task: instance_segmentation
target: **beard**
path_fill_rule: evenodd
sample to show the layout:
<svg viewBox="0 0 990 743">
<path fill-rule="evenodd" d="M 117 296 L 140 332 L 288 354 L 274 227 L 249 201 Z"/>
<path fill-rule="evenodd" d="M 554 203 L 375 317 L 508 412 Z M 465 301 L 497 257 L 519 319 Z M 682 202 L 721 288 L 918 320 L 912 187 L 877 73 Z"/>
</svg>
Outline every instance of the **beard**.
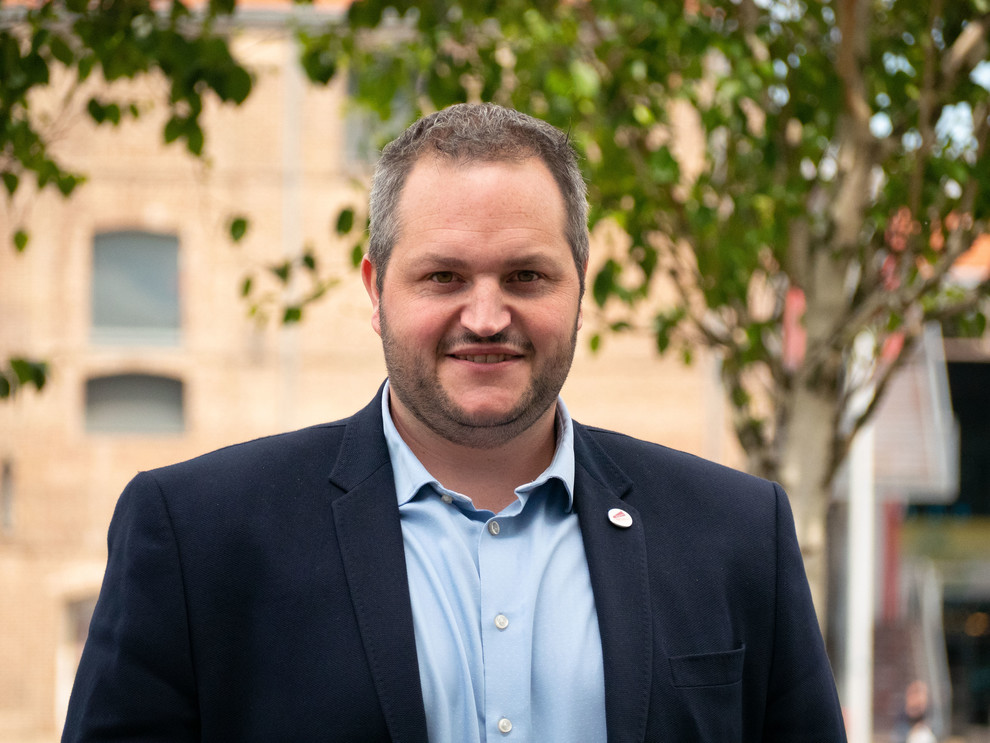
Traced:
<svg viewBox="0 0 990 743">
<path fill-rule="evenodd" d="M 432 354 L 404 343 L 392 333 L 383 304 L 379 308 L 380 331 L 390 386 L 404 406 L 428 429 L 451 443 L 471 448 L 486 449 L 495 448 L 512 440 L 530 428 L 554 405 L 570 370 L 576 348 L 578 321 L 576 316 L 570 338 L 547 351 L 543 358 L 536 358 L 532 342 L 516 333 L 505 331 L 485 338 L 467 332 L 455 338 L 444 339 Z M 529 354 L 534 360 L 529 383 L 515 404 L 506 410 L 484 414 L 470 413 L 454 401 L 439 379 L 438 366 L 449 350 L 461 344 L 490 343 L 511 346 Z"/>
</svg>

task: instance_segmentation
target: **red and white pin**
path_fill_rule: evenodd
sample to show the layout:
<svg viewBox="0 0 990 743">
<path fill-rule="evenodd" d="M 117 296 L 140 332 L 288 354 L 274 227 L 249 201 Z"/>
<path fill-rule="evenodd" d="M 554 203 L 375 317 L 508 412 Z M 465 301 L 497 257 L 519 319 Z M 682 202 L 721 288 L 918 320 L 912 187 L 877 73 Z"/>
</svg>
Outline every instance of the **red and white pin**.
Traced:
<svg viewBox="0 0 990 743">
<path fill-rule="evenodd" d="M 631 526 L 633 522 L 632 516 L 622 509 L 614 508 L 608 511 L 608 518 L 613 525 L 622 528 L 627 528 Z"/>
</svg>

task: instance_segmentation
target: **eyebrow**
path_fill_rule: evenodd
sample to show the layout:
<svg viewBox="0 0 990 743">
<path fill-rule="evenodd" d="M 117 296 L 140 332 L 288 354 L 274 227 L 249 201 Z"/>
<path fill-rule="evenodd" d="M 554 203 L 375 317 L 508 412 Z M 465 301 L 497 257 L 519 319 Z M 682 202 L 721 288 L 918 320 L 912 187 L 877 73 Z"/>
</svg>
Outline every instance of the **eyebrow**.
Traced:
<svg viewBox="0 0 990 743">
<path fill-rule="evenodd" d="M 471 262 L 453 253 L 430 252 L 421 256 L 416 260 L 416 264 L 437 264 L 456 269 L 469 267 Z M 506 262 L 516 265 L 546 265 L 550 263 L 556 263 L 555 259 L 537 251 L 523 254 L 510 258 L 506 258 Z"/>
</svg>

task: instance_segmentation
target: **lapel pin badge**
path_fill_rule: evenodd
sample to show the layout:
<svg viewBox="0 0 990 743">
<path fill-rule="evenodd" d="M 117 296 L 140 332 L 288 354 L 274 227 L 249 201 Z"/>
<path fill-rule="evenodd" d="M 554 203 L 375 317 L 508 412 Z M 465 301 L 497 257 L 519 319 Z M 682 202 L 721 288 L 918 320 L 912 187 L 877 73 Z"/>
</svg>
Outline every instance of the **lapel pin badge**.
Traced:
<svg viewBox="0 0 990 743">
<path fill-rule="evenodd" d="M 631 526 L 633 522 L 632 517 L 626 511 L 616 508 L 608 510 L 608 518 L 613 525 L 622 528 L 627 528 Z"/>
</svg>

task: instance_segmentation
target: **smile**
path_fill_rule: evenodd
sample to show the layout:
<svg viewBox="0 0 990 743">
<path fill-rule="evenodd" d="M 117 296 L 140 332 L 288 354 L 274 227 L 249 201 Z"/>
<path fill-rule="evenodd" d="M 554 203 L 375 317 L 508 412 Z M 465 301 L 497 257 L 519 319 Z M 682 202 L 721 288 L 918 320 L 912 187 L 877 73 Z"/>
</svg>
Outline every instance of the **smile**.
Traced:
<svg viewBox="0 0 990 743">
<path fill-rule="evenodd" d="M 498 363 L 519 357 L 502 354 L 487 354 L 485 355 L 452 355 L 455 359 L 468 361 L 476 363 L 482 363 L 489 364 Z"/>
</svg>

